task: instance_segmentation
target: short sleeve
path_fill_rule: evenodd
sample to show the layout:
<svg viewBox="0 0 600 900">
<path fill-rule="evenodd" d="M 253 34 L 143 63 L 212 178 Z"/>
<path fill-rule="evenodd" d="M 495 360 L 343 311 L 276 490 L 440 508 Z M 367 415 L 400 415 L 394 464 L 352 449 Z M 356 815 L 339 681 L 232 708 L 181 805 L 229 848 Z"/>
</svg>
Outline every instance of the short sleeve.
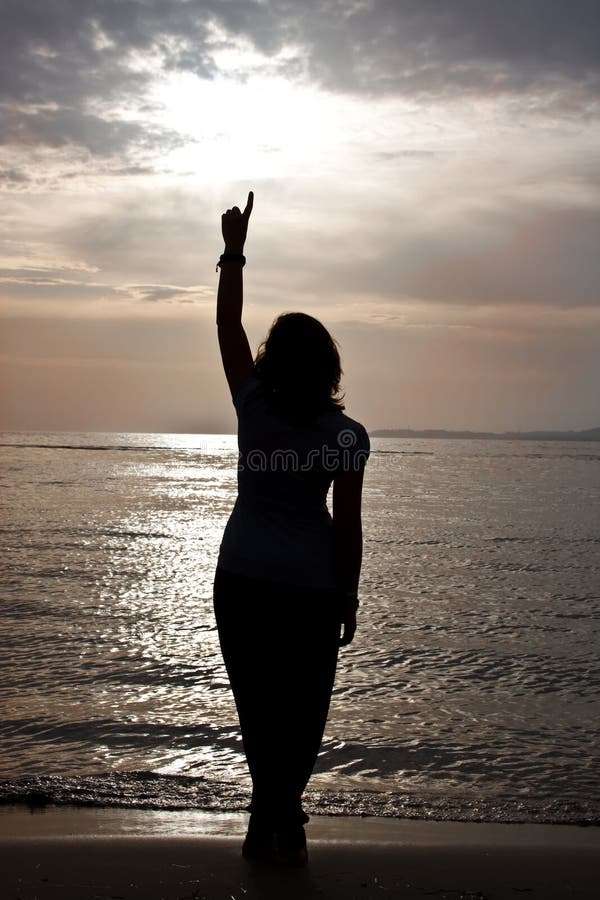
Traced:
<svg viewBox="0 0 600 900">
<path fill-rule="evenodd" d="M 370 455 L 370 439 L 367 431 L 361 424 L 360 428 L 360 432 L 358 442 L 358 449 L 363 455 L 364 459 L 364 463 L 366 463 Z"/>
<path fill-rule="evenodd" d="M 251 403 L 253 398 L 257 398 L 258 395 L 262 393 L 262 383 L 253 375 L 251 375 L 240 383 L 232 393 L 232 401 L 238 415 Z"/>
<path fill-rule="evenodd" d="M 338 454 L 339 465 L 337 469 L 338 473 L 355 472 L 360 471 L 366 464 L 370 454 L 370 441 L 366 429 L 359 422 L 351 422 L 351 424 L 338 432 L 336 440 L 339 449 Z"/>
</svg>

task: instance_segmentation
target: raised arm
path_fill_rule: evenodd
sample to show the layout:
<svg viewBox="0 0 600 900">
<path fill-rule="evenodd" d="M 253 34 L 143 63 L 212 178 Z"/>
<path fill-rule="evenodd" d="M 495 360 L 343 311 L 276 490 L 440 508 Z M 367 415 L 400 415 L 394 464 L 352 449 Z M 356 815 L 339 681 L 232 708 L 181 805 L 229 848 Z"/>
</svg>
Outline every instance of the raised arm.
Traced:
<svg viewBox="0 0 600 900">
<path fill-rule="evenodd" d="M 333 524 L 334 546 L 339 583 L 344 597 L 344 605 L 342 620 L 344 628 L 340 644 L 345 645 L 352 641 L 357 627 L 356 616 L 358 605 L 358 589 L 362 558 L 362 532 L 361 509 L 364 466 L 357 471 L 352 471 L 342 474 L 334 479 L 332 504 L 333 510 Z"/>
<path fill-rule="evenodd" d="M 243 290 L 243 250 L 247 234 L 248 222 L 253 205 L 253 192 L 250 190 L 246 207 L 242 213 L 236 206 L 222 214 L 222 232 L 226 248 L 219 262 L 220 272 L 217 300 L 217 322 L 218 338 L 222 361 L 229 388 L 233 395 L 236 388 L 253 372 L 253 360 L 248 340 L 242 324 Z"/>
</svg>

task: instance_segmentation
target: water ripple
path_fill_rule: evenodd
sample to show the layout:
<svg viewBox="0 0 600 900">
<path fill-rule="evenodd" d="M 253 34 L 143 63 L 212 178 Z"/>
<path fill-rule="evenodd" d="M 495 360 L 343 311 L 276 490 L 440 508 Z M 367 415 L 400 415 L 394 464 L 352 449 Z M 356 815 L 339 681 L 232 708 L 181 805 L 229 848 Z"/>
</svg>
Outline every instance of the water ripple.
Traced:
<svg viewBox="0 0 600 900">
<path fill-rule="evenodd" d="M 365 549 L 359 627 L 355 643 L 342 651 L 329 720 L 310 795 L 314 809 L 392 814 L 567 821 L 599 818 L 597 778 L 600 737 L 600 503 L 600 473 L 588 445 L 500 446 L 497 442 L 373 440 L 374 455 L 365 480 Z M 249 783 L 212 613 L 212 581 L 220 537 L 236 492 L 235 439 L 224 436 L 35 436 L 5 441 L 3 499 L 10 513 L 0 529 L 4 576 L 0 612 L 0 641 L 11 651 L 0 658 L 0 698 L 5 716 L 0 731 L 4 795 L 152 804 L 247 804 Z"/>
</svg>

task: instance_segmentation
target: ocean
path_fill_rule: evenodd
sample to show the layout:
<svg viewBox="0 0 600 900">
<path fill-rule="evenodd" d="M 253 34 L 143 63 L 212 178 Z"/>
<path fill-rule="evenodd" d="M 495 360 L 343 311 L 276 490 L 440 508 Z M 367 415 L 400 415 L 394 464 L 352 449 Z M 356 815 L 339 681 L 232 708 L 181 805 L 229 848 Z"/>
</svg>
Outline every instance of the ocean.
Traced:
<svg viewBox="0 0 600 900">
<path fill-rule="evenodd" d="M 600 823 L 600 443 L 373 438 L 364 491 L 364 558 L 358 635 L 342 652 L 324 742 L 305 800 L 308 813 L 369 815 L 470 821 Z M 212 581 L 220 539 L 236 490 L 236 438 L 228 435 L 26 433 L 0 434 L 1 474 L 0 710 L 0 803 L 65 803 L 170 809 L 242 810 L 249 802 L 250 786 L 212 612 Z"/>
</svg>

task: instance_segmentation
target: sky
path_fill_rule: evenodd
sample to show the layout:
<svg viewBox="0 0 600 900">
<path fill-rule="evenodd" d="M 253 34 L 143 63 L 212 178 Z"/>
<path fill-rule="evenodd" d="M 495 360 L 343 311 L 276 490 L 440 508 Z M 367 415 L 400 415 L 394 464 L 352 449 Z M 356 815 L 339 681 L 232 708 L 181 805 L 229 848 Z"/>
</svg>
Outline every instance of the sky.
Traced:
<svg viewBox="0 0 600 900">
<path fill-rule="evenodd" d="M 370 428 L 575 429 L 600 426 L 600 50 L 600 4 L 595 0 L 51 0 L 0 0 L 0 428 L 13 430 L 184 432 L 232 432 L 236 424 L 218 354 L 214 325 L 221 212 L 256 193 L 245 254 L 245 324 L 255 349 L 280 311 L 303 310 L 321 319 L 341 345 L 347 412 Z"/>
</svg>

